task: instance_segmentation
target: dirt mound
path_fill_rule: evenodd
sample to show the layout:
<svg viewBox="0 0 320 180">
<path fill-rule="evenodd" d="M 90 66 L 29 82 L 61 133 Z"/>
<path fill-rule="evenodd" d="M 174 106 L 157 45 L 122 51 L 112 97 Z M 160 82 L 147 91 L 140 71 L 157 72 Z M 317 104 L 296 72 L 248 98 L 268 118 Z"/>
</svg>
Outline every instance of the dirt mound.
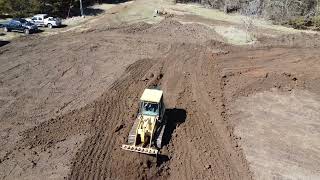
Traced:
<svg viewBox="0 0 320 180">
<path fill-rule="evenodd" d="M 153 25 L 152 27 L 145 30 L 140 33 L 154 34 L 158 34 L 162 36 L 170 37 L 172 39 L 177 39 L 187 41 L 203 42 L 207 41 L 211 39 L 218 39 L 219 35 L 211 28 L 204 25 L 191 23 L 187 23 L 183 24 L 171 18 L 167 18 L 159 23 L 160 24 Z"/>
<path fill-rule="evenodd" d="M 228 89 L 228 93 L 226 96 L 231 100 L 235 100 L 240 97 L 249 95 L 257 92 L 261 92 L 271 90 L 272 88 L 277 89 L 281 91 L 291 91 L 294 89 L 301 88 L 304 86 L 304 82 L 299 80 L 295 75 L 288 73 L 283 72 L 283 73 L 270 72 L 258 68 L 256 69 L 246 69 L 236 73 L 230 72 L 223 76 L 223 84 L 225 89 Z M 241 88 L 233 88 L 234 84 L 241 84 Z"/>
<path fill-rule="evenodd" d="M 152 27 L 152 25 L 144 22 L 137 22 L 139 23 L 135 23 L 122 28 L 120 28 L 118 32 L 127 33 L 135 33 L 143 31 Z"/>
<path fill-rule="evenodd" d="M 168 19 L 166 19 L 146 30 L 141 33 L 152 33 L 156 34 L 157 33 L 163 33 L 167 34 L 174 33 L 178 28 L 184 26 L 179 22 L 177 21 L 170 18 Z"/>
<path fill-rule="evenodd" d="M 265 37 L 261 37 L 257 40 L 260 42 L 258 46 L 267 47 L 277 46 L 288 47 L 304 48 L 306 47 L 315 48 L 319 47 L 320 39 L 318 35 L 319 34 L 312 34 L 301 33 L 297 34 L 293 34 L 283 35 L 275 38 Z"/>
</svg>

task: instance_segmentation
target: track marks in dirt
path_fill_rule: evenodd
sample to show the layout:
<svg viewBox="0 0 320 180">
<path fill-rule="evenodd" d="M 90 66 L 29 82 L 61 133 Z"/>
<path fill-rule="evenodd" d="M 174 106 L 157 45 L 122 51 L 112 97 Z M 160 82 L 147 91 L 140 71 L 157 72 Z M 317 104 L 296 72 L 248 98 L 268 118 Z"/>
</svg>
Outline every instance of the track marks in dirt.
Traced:
<svg viewBox="0 0 320 180">
<path fill-rule="evenodd" d="M 175 179 L 250 179 L 251 177 L 248 167 L 240 149 L 236 148 L 232 143 L 232 131 L 228 127 L 229 125 L 224 120 L 222 116 L 224 112 L 222 94 L 220 84 L 221 75 L 220 70 L 213 57 L 227 51 L 225 49 L 212 54 L 212 49 L 202 46 L 190 44 L 172 46 L 172 50 L 168 53 L 164 69 L 165 76 L 162 82 L 163 87 L 168 94 L 169 105 L 186 110 L 186 122 L 177 127 L 173 135 L 172 143 L 168 146 L 170 161 L 168 164 L 171 174 L 170 178 Z"/>
<path fill-rule="evenodd" d="M 76 155 L 72 169 L 70 179 L 90 179 L 101 178 L 134 179 L 157 178 L 207 179 L 230 179 L 235 178 L 250 179 L 249 171 L 239 149 L 235 149 L 230 142 L 230 132 L 220 115 L 222 103 L 218 103 L 221 96 L 220 80 L 212 81 L 220 78 L 218 69 L 215 69 L 215 64 L 211 53 L 206 47 L 192 44 L 177 44 L 171 46 L 171 50 L 156 62 L 149 63 L 145 61 L 141 64 L 132 65 L 127 69 L 128 73 L 113 85 L 109 92 L 103 96 L 98 103 L 92 116 L 95 121 L 93 135 L 86 140 L 82 148 Z M 126 139 L 133 122 L 137 108 L 138 97 L 145 87 L 155 86 L 160 85 L 169 94 L 165 94 L 165 100 L 167 104 L 169 122 L 167 132 L 167 146 L 161 151 L 164 157 L 160 158 L 122 151 L 119 147 Z M 213 96 L 217 99 L 212 102 Z M 210 107 L 210 113 L 206 110 Z M 208 88 L 209 84 L 212 89 Z"/>
<path fill-rule="evenodd" d="M 19 144 L 19 148 L 33 148 L 37 146 L 42 147 L 42 152 L 49 148 L 71 136 L 76 135 L 85 135 L 88 137 L 76 155 L 71 170 L 70 179 L 122 178 L 141 178 L 154 175 L 149 170 L 156 163 L 151 163 L 155 158 L 144 157 L 138 158 L 141 161 L 137 161 L 137 154 L 134 159 L 128 160 L 133 154 L 120 150 L 120 145 L 125 142 L 128 133 L 133 123 L 137 110 L 137 104 L 139 96 L 145 87 L 156 85 L 162 77 L 161 70 L 161 65 L 150 59 L 144 59 L 136 62 L 128 67 L 122 77 L 112 85 L 112 87 L 99 98 L 92 103 L 80 109 L 71 112 L 65 115 L 52 119 L 22 133 L 23 138 Z M 124 169 L 121 174 L 117 173 L 119 169 Z M 139 169 L 131 169 L 136 166 Z M 154 69 L 150 69 L 153 65 Z"/>
<path fill-rule="evenodd" d="M 90 106 L 87 106 L 79 110 L 75 110 L 68 114 L 67 115 L 58 117 L 45 122 L 31 129 L 29 129 L 22 133 L 23 138 L 20 142 L 21 147 L 25 146 L 29 146 L 31 148 L 38 146 L 50 147 L 59 142 L 63 141 L 67 138 L 73 135 L 80 134 L 85 134 L 89 132 L 91 126 L 92 120 L 87 118 L 86 114 L 91 113 L 94 107 Z"/>
<path fill-rule="evenodd" d="M 104 179 L 108 178 L 115 179 L 131 179 L 152 177 L 156 172 L 153 161 L 155 158 L 143 155 L 124 151 L 120 149 L 120 145 L 126 142 L 127 136 L 136 116 L 139 96 L 145 87 L 157 84 L 162 75 L 160 71 L 153 72 L 151 67 L 156 62 L 148 59 L 139 61 L 127 68 L 127 73 L 118 81 L 110 89 L 100 100 L 98 105 L 93 114 L 95 121 L 94 132 L 92 136 L 86 140 L 83 146 L 76 156 L 70 177 L 70 179 L 95 179 L 100 178 Z M 117 129 L 122 126 L 120 130 Z"/>
<path fill-rule="evenodd" d="M 225 96 L 226 105 L 230 102 L 235 100 L 240 97 L 245 96 L 259 92 L 267 91 L 273 89 L 277 89 L 281 91 L 291 91 L 296 88 L 301 89 L 305 88 L 308 82 L 305 77 L 307 75 L 302 75 L 296 72 L 297 67 L 310 69 L 307 64 L 314 62 L 306 61 L 305 64 L 299 64 L 291 59 L 295 58 L 290 56 L 297 50 L 293 49 L 286 50 L 281 48 L 275 48 L 268 51 L 273 53 L 262 53 L 264 49 L 251 50 L 246 53 L 239 52 L 236 50 L 233 54 L 220 58 L 219 61 L 225 63 L 221 65 L 222 73 L 221 86 Z M 234 67 L 236 63 L 241 63 L 241 66 Z M 301 54 L 305 55 L 305 52 L 301 50 Z M 315 71 L 311 67 L 310 72 Z M 275 58 L 274 56 L 279 56 L 279 58 Z M 249 57 L 250 61 L 246 61 Z M 252 63 L 256 63 L 253 67 Z M 286 68 L 282 68 L 283 64 Z M 248 51 L 244 49 L 243 52 Z M 237 62 L 234 62 L 236 58 Z"/>
<path fill-rule="evenodd" d="M 155 60 L 147 59 L 141 60 L 129 66 L 121 78 L 113 84 L 111 88 L 95 101 L 83 108 L 44 123 L 24 133 L 24 145 L 49 147 L 72 135 L 84 133 L 88 136 L 74 158 L 69 179 L 137 179 L 164 178 L 168 177 L 174 179 L 232 179 L 236 178 L 247 179 L 251 178 L 246 162 L 241 153 L 241 149 L 234 145 L 232 131 L 223 116 L 224 108 L 220 82 L 221 76 L 219 67 L 215 62 L 214 57 L 220 55 L 220 50 L 215 53 L 208 47 L 194 44 L 178 43 L 172 45 L 169 51 L 160 59 Z M 168 109 L 167 113 L 172 122 L 169 122 L 167 132 L 166 147 L 162 150 L 164 157 L 157 158 L 121 150 L 120 145 L 126 142 L 128 134 L 134 121 L 137 111 L 137 103 L 144 87 L 160 86 L 165 92 L 165 99 Z"/>
</svg>

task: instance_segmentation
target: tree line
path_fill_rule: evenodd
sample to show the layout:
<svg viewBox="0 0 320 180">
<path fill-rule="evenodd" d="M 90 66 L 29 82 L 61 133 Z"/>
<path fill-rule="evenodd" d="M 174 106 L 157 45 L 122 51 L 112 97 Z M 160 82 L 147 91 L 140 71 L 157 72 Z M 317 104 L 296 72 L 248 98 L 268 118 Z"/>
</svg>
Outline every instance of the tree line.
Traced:
<svg viewBox="0 0 320 180">
<path fill-rule="evenodd" d="M 30 16 L 34 14 L 42 13 L 49 14 L 53 16 L 63 17 L 64 18 L 68 16 L 77 15 L 79 14 L 79 8 L 80 4 L 79 0 L 0 0 L 0 14 L 3 18 L 3 16 L 12 17 L 25 17 Z M 83 2 L 84 7 L 96 3 L 100 3 L 105 2 L 102 0 L 82 0 Z"/>
</svg>

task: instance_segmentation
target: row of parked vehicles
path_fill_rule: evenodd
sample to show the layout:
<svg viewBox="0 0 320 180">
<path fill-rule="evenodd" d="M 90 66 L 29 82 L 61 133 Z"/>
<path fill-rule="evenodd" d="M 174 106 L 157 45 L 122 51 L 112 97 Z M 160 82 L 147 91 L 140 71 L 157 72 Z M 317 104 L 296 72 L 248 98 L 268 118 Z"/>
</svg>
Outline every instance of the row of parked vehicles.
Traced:
<svg viewBox="0 0 320 180">
<path fill-rule="evenodd" d="M 26 34 L 34 33 L 38 31 L 39 30 L 38 27 L 49 27 L 47 28 L 60 27 L 62 24 L 61 19 L 48 16 L 47 14 L 38 14 L 29 19 L 23 19 L 21 18 L 13 19 L 2 25 L 5 32 L 16 31 L 23 32 Z"/>
</svg>

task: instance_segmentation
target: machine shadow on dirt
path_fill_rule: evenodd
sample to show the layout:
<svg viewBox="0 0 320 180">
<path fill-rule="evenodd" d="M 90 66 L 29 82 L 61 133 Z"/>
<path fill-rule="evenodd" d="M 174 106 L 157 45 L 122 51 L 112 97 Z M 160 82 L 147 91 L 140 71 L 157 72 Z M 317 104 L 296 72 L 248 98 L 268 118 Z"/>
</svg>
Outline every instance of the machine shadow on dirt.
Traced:
<svg viewBox="0 0 320 180">
<path fill-rule="evenodd" d="M 174 109 L 166 109 L 165 113 L 167 118 L 167 125 L 164 133 L 163 140 L 163 146 L 167 146 L 170 142 L 172 137 L 172 135 L 177 126 L 178 126 L 183 123 L 184 123 L 187 117 L 187 113 L 186 110 L 182 109 L 172 108 Z M 157 164 L 158 166 L 168 161 L 169 159 L 169 157 L 167 155 L 159 153 L 161 154 L 157 155 Z"/>
<path fill-rule="evenodd" d="M 0 47 L 1 47 L 10 43 L 9 41 L 0 41 Z"/>
<path fill-rule="evenodd" d="M 58 27 L 53 27 L 56 29 L 60 29 L 65 28 L 69 25 L 63 24 Z"/>
<path fill-rule="evenodd" d="M 97 8 L 90 7 L 86 7 L 84 10 L 85 15 L 87 15 L 96 16 L 105 12 L 105 10 Z M 106 3 L 107 4 L 118 4 L 123 3 L 128 1 L 130 0 L 98 0 L 100 1 L 96 1 L 100 4 Z M 77 9 L 72 11 L 74 12 L 72 13 L 79 14 L 80 14 L 80 11 Z"/>
<path fill-rule="evenodd" d="M 88 7 L 85 9 L 85 14 L 87 15 L 96 16 L 105 12 L 103 9 Z"/>
</svg>

